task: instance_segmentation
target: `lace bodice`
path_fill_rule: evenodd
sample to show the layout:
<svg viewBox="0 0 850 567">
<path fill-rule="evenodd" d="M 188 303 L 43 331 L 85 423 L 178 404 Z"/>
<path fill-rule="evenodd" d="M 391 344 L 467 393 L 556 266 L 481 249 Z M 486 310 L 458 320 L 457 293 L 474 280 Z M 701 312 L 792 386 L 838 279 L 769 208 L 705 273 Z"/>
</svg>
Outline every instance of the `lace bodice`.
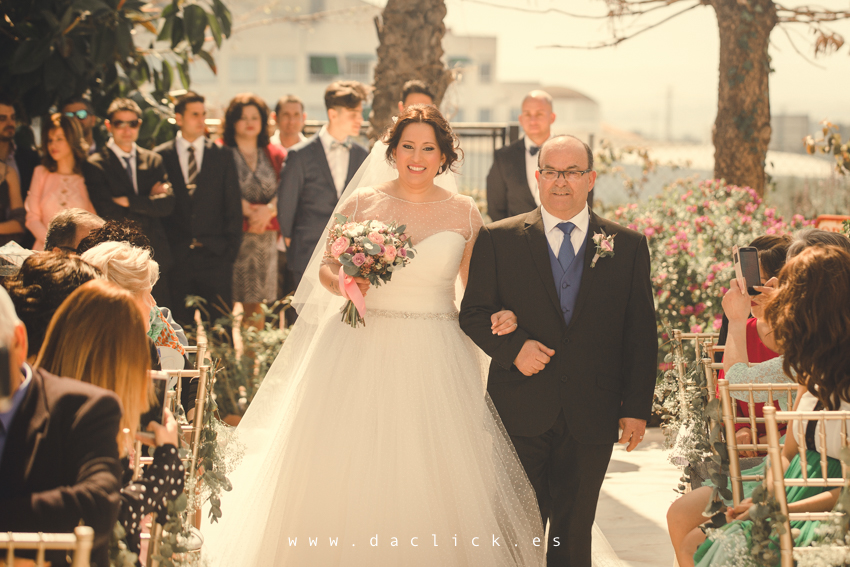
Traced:
<svg viewBox="0 0 850 567">
<path fill-rule="evenodd" d="M 369 290 L 366 298 L 367 310 L 384 310 L 423 313 L 444 313 L 456 310 L 455 299 L 455 287 L 459 275 L 464 286 L 468 273 L 469 261 L 476 236 L 483 222 L 474 201 L 468 197 L 447 192 L 444 199 L 424 203 L 412 202 L 389 195 L 378 188 L 361 188 L 342 205 L 339 213 L 356 222 L 379 220 L 386 223 L 395 222 L 406 225 L 406 233 L 412 240 L 416 255 L 405 268 L 394 273 L 390 283 Z"/>
</svg>

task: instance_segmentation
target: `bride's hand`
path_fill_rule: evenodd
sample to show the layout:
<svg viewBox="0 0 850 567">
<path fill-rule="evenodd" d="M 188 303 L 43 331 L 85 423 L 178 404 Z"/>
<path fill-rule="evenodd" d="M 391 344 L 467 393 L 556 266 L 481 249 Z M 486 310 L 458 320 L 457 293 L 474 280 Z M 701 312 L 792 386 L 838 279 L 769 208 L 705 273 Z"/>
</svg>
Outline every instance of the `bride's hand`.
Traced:
<svg viewBox="0 0 850 567">
<path fill-rule="evenodd" d="M 511 310 L 503 310 L 495 313 L 491 316 L 491 330 L 493 334 L 501 336 L 514 332 L 517 328 L 517 317 Z"/>
<path fill-rule="evenodd" d="M 360 277 L 355 277 L 354 280 L 360 290 L 361 294 L 365 297 L 367 292 L 371 285 L 369 279 Z"/>
</svg>

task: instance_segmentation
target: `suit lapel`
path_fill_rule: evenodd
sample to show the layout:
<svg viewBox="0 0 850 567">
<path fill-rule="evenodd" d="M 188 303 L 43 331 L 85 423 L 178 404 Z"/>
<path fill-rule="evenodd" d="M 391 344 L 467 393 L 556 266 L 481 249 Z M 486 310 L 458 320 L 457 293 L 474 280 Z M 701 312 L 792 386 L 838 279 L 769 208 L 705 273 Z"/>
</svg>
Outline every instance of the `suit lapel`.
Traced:
<svg viewBox="0 0 850 567">
<path fill-rule="evenodd" d="M 179 173 L 173 180 L 169 175 L 169 180 L 177 195 L 185 193 L 188 195 L 188 191 L 186 187 L 182 169 L 179 158 L 176 140 L 170 141 L 171 147 L 166 149 L 160 154 L 167 171 L 173 171 Z"/>
<path fill-rule="evenodd" d="M 571 319 L 570 328 L 575 324 L 584 305 L 587 301 L 588 295 L 594 286 L 594 275 L 595 270 L 590 266 L 596 251 L 596 246 L 592 239 L 593 235 L 601 230 L 597 216 L 590 209 L 589 218 L 588 231 L 586 235 L 586 240 L 583 271 L 579 290 L 573 315 Z"/>
<path fill-rule="evenodd" d="M 24 399 L 18 409 L 7 434 L 4 455 L 27 455 L 28 459 L 25 464 L 11 458 L 3 459 L 0 469 L 0 484 L 8 486 L 27 482 L 33 469 L 40 443 L 47 431 L 49 424 L 49 410 L 46 403 L 43 382 L 38 370 L 32 369 L 33 375 Z"/>
<path fill-rule="evenodd" d="M 359 167 L 359 163 L 356 163 L 357 145 L 352 142 L 352 146 L 349 151 L 349 155 L 348 168 L 345 185 L 347 187 L 352 178 L 357 171 Z"/>
<path fill-rule="evenodd" d="M 316 163 L 325 178 L 329 188 L 332 188 L 336 193 L 336 187 L 324 149 L 322 142 L 318 134 L 314 136 L 313 143 L 315 148 L 314 151 L 320 159 L 316 159 Z"/>
<path fill-rule="evenodd" d="M 545 234 L 544 225 L 540 209 L 539 207 L 528 214 L 525 220 L 525 233 L 529 247 L 529 251 L 553 306 L 556 310 L 563 325 L 565 325 L 561 312 L 560 302 L 556 292 L 556 286 L 548 253 L 549 244 Z"/>
<path fill-rule="evenodd" d="M 525 155 L 526 151 L 524 139 L 520 139 L 517 143 L 516 153 L 513 157 L 513 162 L 512 173 L 515 177 L 514 182 L 520 187 L 526 188 L 522 194 L 526 202 L 529 207 L 534 207 L 538 206 L 535 202 L 527 177 Z"/>
<path fill-rule="evenodd" d="M 125 196 L 135 195 L 135 190 L 131 180 L 128 176 L 123 162 L 112 150 L 105 146 L 104 150 L 107 159 L 113 172 L 113 177 L 119 180 L 119 184 L 123 188 Z M 138 180 L 138 153 L 137 156 L 137 169 L 136 174 Z"/>
</svg>

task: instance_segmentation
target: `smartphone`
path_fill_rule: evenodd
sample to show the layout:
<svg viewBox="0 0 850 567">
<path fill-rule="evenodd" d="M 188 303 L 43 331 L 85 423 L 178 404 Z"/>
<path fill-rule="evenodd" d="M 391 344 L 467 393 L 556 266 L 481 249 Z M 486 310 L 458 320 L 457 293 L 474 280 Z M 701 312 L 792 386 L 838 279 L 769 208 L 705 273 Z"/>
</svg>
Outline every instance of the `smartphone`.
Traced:
<svg viewBox="0 0 850 567">
<path fill-rule="evenodd" d="M 745 282 L 746 292 L 752 296 L 761 294 L 754 287 L 762 285 L 759 266 L 758 251 L 755 247 L 733 247 L 733 253 L 736 275 L 739 281 Z"/>
</svg>

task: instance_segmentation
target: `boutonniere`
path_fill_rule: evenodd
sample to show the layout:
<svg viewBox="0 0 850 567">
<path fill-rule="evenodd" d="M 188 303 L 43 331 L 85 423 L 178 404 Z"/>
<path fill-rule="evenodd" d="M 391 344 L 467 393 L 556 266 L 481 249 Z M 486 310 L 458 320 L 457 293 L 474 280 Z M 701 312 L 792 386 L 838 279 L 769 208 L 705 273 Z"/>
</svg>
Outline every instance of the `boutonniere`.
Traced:
<svg viewBox="0 0 850 567">
<path fill-rule="evenodd" d="M 617 235 L 606 235 L 604 230 L 600 233 L 595 233 L 592 238 L 596 246 L 596 251 L 591 263 L 591 268 L 595 267 L 597 261 L 601 258 L 614 256 L 614 237 Z"/>
</svg>

